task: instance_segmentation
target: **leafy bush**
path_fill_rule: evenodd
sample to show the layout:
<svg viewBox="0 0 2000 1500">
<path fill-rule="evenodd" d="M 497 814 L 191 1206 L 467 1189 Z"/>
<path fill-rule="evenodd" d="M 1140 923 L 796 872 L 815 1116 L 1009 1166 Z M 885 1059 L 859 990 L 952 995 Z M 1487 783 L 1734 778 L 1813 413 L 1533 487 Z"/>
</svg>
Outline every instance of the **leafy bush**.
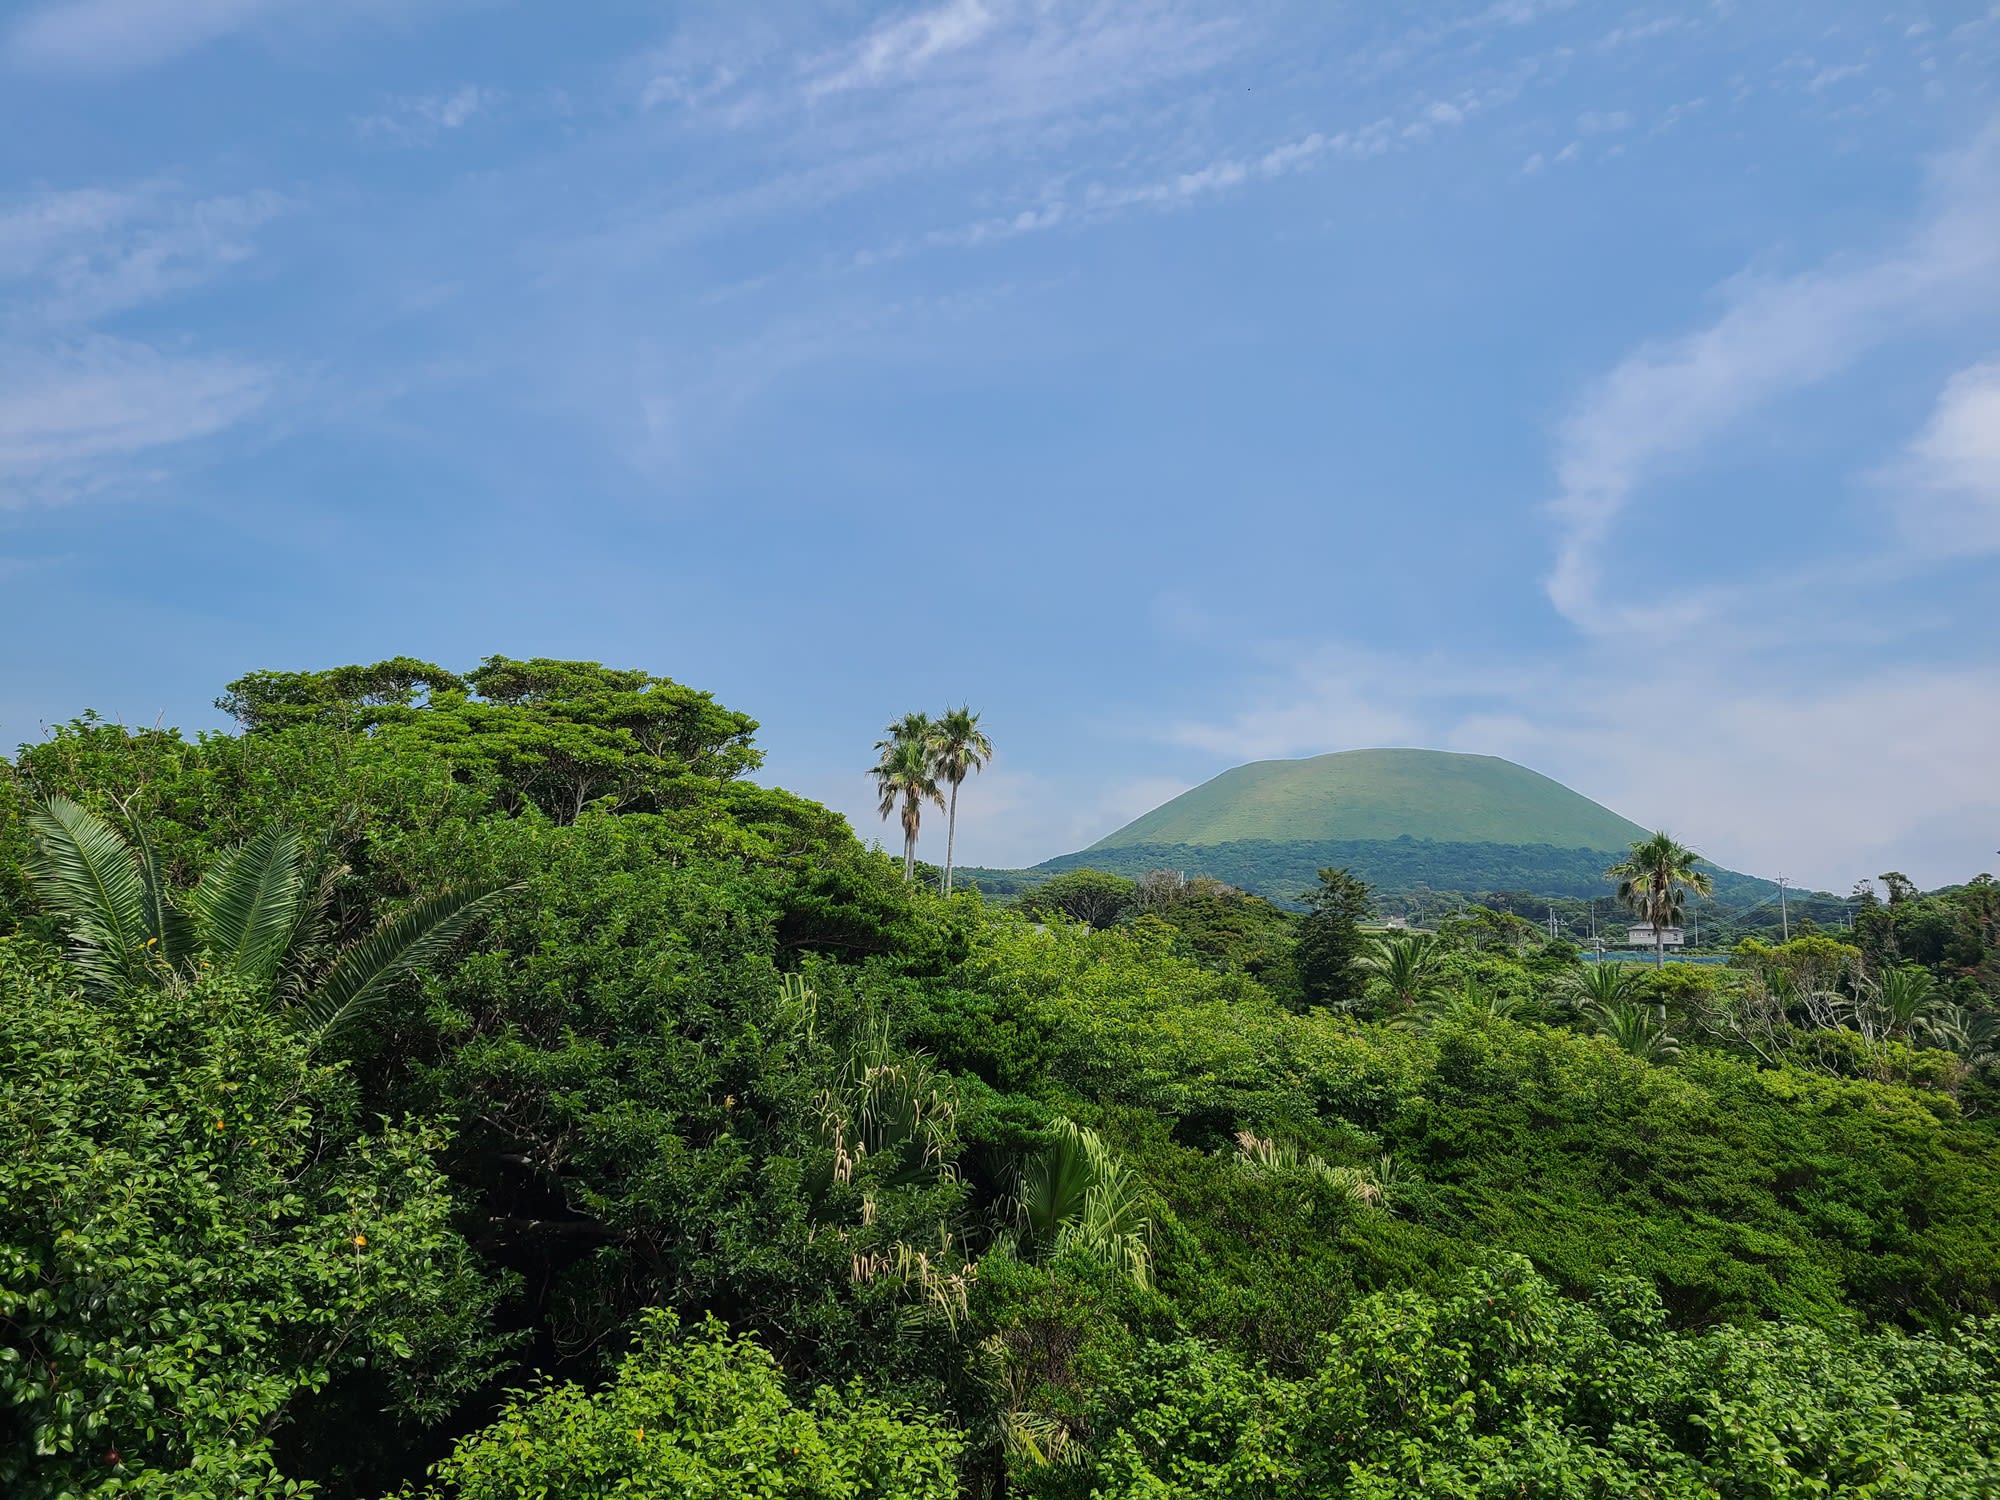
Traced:
<svg viewBox="0 0 2000 1500">
<path fill-rule="evenodd" d="M 379 1405 L 418 1425 L 440 1419 L 500 1363 L 486 1322 L 508 1279 L 479 1267 L 452 1226 L 454 1203 L 430 1157 L 446 1140 L 437 1124 L 378 1121 L 360 1113 L 344 1070 L 313 1059 L 298 1034 L 231 978 L 86 1000 L 49 952 L 14 939 L 0 942 L 0 1489 L 26 1500 L 107 1489 L 190 1495 L 263 1493 L 284 1487 L 272 1464 L 272 1434 L 282 1420 L 309 1418 L 316 1394 L 350 1374 L 366 1374 Z"/>
<path fill-rule="evenodd" d="M 1611 1281 L 1586 1303 L 1568 1302 L 1516 1257 L 1475 1269 L 1440 1295 L 1389 1292 L 1361 1301 L 1321 1345 L 1315 1366 L 1297 1379 L 1275 1378 L 1200 1340 L 1155 1343 L 1098 1394 L 1103 1441 L 1083 1465 L 1029 1474 L 1029 1494 L 1121 1500 L 1196 1494 L 1228 1500 L 1435 1495 L 1469 1500 L 1534 1495 L 1715 1496 L 1920 1495 L 1972 1499 L 2000 1485 L 2000 1325 L 1974 1325 L 1952 1340 L 1766 1325 L 1674 1333 L 1651 1290 L 1632 1280 Z"/>
<path fill-rule="evenodd" d="M 512 1500 L 533 1494 L 587 1500 L 618 1495 L 656 1495 L 691 1500 L 955 1500 L 958 1440 L 932 1419 L 850 1389 L 819 1388 L 803 1407 L 791 1399 L 770 1355 L 749 1339 L 732 1336 L 712 1317 L 694 1334 L 682 1334 L 672 1313 L 653 1311 L 642 1316 L 635 1344 L 609 1385 L 593 1394 L 574 1384 L 547 1385 L 514 1394 L 490 1427 L 460 1440 L 421 1495 L 437 1500 Z"/>
</svg>

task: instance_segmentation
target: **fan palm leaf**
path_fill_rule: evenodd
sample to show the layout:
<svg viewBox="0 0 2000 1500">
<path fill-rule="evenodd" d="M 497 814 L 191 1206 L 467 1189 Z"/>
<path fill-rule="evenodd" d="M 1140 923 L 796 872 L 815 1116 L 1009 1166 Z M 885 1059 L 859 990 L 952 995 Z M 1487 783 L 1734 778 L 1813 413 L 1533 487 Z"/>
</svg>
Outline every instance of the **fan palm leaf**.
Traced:
<svg viewBox="0 0 2000 1500">
<path fill-rule="evenodd" d="M 928 802 L 945 806 L 932 763 L 932 744 L 928 717 L 913 714 L 891 729 L 891 738 L 879 743 L 881 757 L 871 771 L 876 783 L 881 816 L 886 819 L 900 807 L 901 825 L 904 837 L 904 872 L 906 882 L 912 878 L 923 803 Z"/>
<path fill-rule="evenodd" d="M 964 706 L 947 710 L 942 717 L 930 725 L 934 774 L 950 789 L 947 813 L 947 853 L 941 885 L 945 895 L 951 892 L 955 863 L 955 837 L 956 803 L 960 788 L 968 776 L 982 770 L 993 754 L 992 740 L 978 727 L 980 715 Z"/>
<path fill-rule="evenodd" d="M 1151 1285 L 1150 1222 L 1139 1181 L 1093 1130 L 1062 1119 L 1051 1142 L 1023 1167 L 1015 1210 L 1025 1244 L 1041 1254 L 1077 1251 L 1096 1257 L 1142 1288 Z"/>
</svg>

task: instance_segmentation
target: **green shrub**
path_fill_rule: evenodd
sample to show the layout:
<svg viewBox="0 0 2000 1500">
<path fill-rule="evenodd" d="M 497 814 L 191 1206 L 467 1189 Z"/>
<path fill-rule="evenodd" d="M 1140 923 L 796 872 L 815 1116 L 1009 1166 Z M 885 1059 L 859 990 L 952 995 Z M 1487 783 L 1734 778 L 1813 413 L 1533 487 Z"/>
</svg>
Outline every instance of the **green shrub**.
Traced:
<svg viewBox="0 0 2000 1500">
<path fill-rule="evenodd" d="M 769 1354 L 750 1339 L 733 1336 L 711 1317 L 693 1334 L 682 1334 L 672 1313 L 652 1311 L 642 1316 L 636 1341 L 611 1383 L 593 1394 L 574 1384 L 547 1385 L 514 1394 L 491 1426 L 460 1441 L 422 1494 L 435 1500 L 514 1500 L 531 1495 L 587 1500 L 618 1495 L 675 1497 L 679 1500 L 955 1500 L 958 1439 L 928 1416 L 847 1390 L 818 1389 L 804 1406 L 793 1402 Z"/>
</svg>

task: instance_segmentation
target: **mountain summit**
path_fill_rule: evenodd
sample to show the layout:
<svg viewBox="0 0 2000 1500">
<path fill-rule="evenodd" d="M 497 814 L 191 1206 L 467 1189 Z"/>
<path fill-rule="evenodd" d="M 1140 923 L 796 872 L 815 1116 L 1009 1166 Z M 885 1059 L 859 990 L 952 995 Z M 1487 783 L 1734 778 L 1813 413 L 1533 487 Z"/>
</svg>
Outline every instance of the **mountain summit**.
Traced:
<svg viewBox="0 0 2000 1500">
<path fill-rule="evenodd" d="M 1620 852 L 1647 830 L 1548 777 L 1498 757 L 1416 749 L 1365 749 L 1298 759 L 1253 762 L 1227 771 L 1152 810 L 1097 842 L 1085 853 L 1158 845 L 1204 846 L 1250 840 L 1288 843 L 1411 839 L 1464 844 L 1540 845 Z"/>
</svg>

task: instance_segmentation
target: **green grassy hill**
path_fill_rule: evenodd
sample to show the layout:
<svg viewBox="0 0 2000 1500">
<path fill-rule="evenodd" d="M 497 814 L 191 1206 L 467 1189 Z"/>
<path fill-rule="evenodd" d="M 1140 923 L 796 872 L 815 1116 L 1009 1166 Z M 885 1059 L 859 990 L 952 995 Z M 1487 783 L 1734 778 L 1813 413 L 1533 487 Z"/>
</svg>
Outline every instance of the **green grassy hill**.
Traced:
<svg viewBox="0 0 2000 1500">
<path fill-rule="evenodd" d="M 1263 761 L 1236 767 L 1158 807 L 1099 841 L 1085 853 L 1158 845 L 1212 845 L 1245 841 L 1308 842 L 1412 839 L 1461 844 L 1491 844 L 1619 851 L 1650 831 L 1549 778 L 1498 757 L 1409 749 L 1377 749 L 1340 752 L 1305 759 Z"/>
</svg>

